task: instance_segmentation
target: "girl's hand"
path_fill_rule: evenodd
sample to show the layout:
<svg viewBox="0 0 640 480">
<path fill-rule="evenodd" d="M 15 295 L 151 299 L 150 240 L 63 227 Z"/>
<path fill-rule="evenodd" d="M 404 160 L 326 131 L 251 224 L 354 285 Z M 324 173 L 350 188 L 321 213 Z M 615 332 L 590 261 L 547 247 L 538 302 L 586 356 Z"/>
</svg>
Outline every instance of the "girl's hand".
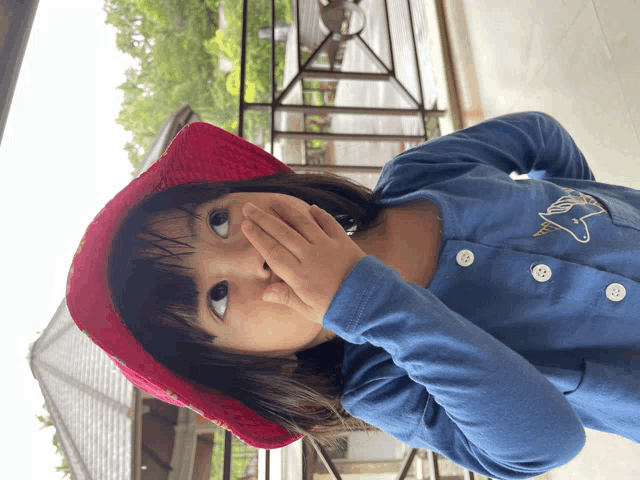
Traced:
<svg viewBox="0 0 640 480">
<path fill-rule="evenodd" d="M 263 300 L 289 306 L 305 318 L 322 326 L 324 316 L 343 281 L 359 260 L 366 256 L 359 246 L 352 240 L 340 224 L 327 212 L 314 205 L 305 211 L 292 206 L 278 198 L 273 209 L 282 220 L 249 203 L 243 206 L 243 212 L 249 219 L 242 222 L 241 227 L 246 236 L 261 254 L 273 271 L 287 283 L 268 287 L 263 294 Z"/>
</svg>

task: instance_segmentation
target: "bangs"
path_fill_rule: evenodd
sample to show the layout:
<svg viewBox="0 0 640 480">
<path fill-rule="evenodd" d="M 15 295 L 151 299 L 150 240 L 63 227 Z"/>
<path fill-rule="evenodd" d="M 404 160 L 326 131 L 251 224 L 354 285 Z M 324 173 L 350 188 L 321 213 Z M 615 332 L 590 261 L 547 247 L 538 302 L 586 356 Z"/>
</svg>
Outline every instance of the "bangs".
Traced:
<svg viewBox="0 0 640 480">
<path fill-rule="evenodd" d="M 189 256 L 195 252 L 195 247 L 188 242 L 195 238 L 190 226 L 194 219 L 200 219 L 193 208 L 184 207 L 164 212 L 160 212 L 153 214 L 146 218 L 134 240 L 136 253 L 142 258 L 152 260 L 160 269 L 169 268 L 169 271 L 188 271 L 191 269 L 184 263 L 184 258 Z"/>
<path fill-rule="evenodd" d="M 138 339 L 149 353 L 158 360 L 165 355 L 183 355 L 188 348 L 189 340 L 211 346 L 217 338 L 201 328 L 198 314 L 200 293 L 195 278 L 195 271 L 185 260 L 196 251 L 191 243 L 193 236 L 186 227 L 188 218 L 198 218 L 193 207 L 180 207 L 168 211 L 142 215 L 128 222 L 115 238 L 111 254 L 114 261 L 121 267 L 116 271 L 110 268 L 111 285 L 119 287 L 111 289 L 114 304 L 119 312 L 127 311 L 127 326 L 134 337 Z M 166 342 L 165 337 L 177 334 L 186 341 Z M 172 353 L 158 347 L 170 343 L 176 347 Z"/>
</svg>

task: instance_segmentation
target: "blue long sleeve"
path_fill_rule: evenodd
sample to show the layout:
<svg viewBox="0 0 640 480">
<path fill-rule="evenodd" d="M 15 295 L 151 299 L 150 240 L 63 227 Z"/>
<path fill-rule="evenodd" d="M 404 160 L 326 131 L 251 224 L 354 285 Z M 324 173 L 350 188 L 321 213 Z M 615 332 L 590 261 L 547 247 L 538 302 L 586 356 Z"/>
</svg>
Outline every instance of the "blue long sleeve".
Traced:
<svg viewBox="0 0 640 480">
<path fill-rule="evenodd" d="M 435 139 L 406 151 L 396 157 L 393 162 L 388 163 L 385 168 L 401 169 L 406 164 L 420 163 L 424 167 L 423 174 L 415 183 L 421 187 L 438 182 L 441 177 L 449 179 L 456 166 L 461 174 L 467 171 L 469 164 L 489 165 L 507 174 L 515 171 L 519 174 L 528 174 L 532 179 L 561 178 L 596 180 L 581 152 L 567 131 L 552 117 L 542 112 L 524 112 L 505 115 L 482 122 L 474 126 Z M 390 173 L 383 170 L 380 179 L 389 177 Z M 408 192 L 413 187 L 412 183 L 406 186 Z"/>
<path fill-rule="evenodd" d="M 408 150 L 384 165 L 373 197 L 386 208 L 417 199 L 429 199 L 438 207 L 442 221 L 442 238 L 435 275 L 427 286 L 404 282 L 400 274 L 370 254 L 360 260 L 344 280 L 325 315 L 324 326 L 345 340 L 343 406 L 350 413 L 411 446 L 432 450 L 471 470 L 498 479 L 526 479 L 570 462 L 585 445 L 585 427 L 612 433 L 640 443 L 640 371 L 637 367 L 640 338 L 637 313 L 640 288 L 640 191 L 596 182 L 587 162 L 567 131 L 553 118 L 538 111 L 501 116 Z M 511 173 L 529 174 L 530 180 L 513 180 Z"/>
<path fill-rule="evenodd" d="M 338 291 L 325 316 L 324 326 L 352 344 L 361 345 L 366 343 L 382 348 L 373 356 L 369 350 L 365 358 L 358 358 L 358 348 L 353 349 L 345 361 L 353 371 L 344 371 L 347 381 L 342 404 L 349 413 L 379 428 L 408 445 L 445 454 L 449 459 L 474 471 L 499 479 L 522 479 L 541 474 L 566 463 L 576 456 L 584 446 L 585 436 L 582 424 L 562 394 L 533 366 L 517 353 L 463 317 L 451 310 L 427 290 L 419 285 L 405 282 L 399 274 L 372 255 L 366 255 L 352 270 Z"/>
</svg>

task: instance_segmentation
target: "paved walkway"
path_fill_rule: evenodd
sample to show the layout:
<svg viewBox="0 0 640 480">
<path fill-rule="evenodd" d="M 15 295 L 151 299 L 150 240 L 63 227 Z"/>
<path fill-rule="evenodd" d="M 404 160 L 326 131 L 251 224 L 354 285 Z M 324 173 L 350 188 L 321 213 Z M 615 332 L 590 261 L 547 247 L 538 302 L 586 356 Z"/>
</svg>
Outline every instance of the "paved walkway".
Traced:
<svg viewBox="0 0 640 480">
<path fill-rule="evenodd" d="M 580 454 L 568 464 L 551 472 L 550 480 L 628 480 L 640 478 L 640 461 L 638 457 L 640 453 L 640 445 L 619 436 L 588 429 L 586 429 L 587 437 L 586 445 Z"/>
</svg>

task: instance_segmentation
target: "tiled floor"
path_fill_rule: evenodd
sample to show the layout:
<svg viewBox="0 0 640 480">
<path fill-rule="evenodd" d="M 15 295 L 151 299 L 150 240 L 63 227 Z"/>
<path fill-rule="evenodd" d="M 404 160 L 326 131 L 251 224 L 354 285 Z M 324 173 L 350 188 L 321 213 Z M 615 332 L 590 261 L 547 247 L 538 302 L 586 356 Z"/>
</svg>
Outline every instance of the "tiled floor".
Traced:
<svg viewBox="0 0 640 480">
<path fill-rule="evenodd" d="M 457 3 L 466 18 L 467 34 L 462 27 L 461 46 L 468 40 L 467 58 L 472 59 L 473 65 L 462 65 L 462 71 L 475 71 L 478 82 L 468 81 L 468 85 L 476 84 L 483 115 L 485 119 L 512 112 L 535 110 L 546 112 L 558 120 L 570 133 L 585 156 L 598 181 L 640 188 L 640 39 L 637 21 L 640 16 L 640 0 L 521 0 L 514 2 L 499 0 L 454 0 L 445 4 L 454 10 Z M 587 443 L 581 454 L 568 464 L 551 472 L 550 480 L 623 480 L 640 478 L 640 445 L 620 437 L 587 429 Z"/>
</svg>

